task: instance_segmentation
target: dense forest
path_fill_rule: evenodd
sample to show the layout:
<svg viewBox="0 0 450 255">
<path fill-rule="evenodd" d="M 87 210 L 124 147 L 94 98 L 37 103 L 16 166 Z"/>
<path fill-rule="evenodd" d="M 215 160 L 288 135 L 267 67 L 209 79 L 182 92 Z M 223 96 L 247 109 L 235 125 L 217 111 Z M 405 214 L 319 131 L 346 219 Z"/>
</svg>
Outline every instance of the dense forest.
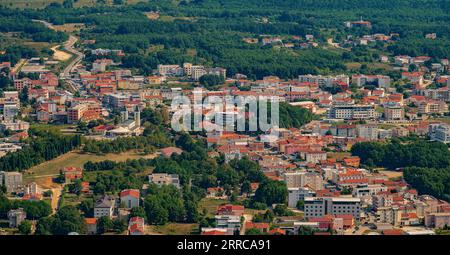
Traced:
<svg viewBox="0 0 450 255">
<path fill-rule="evenodd" d="M 438 142 L 430 142 L 423 140 L 419 140 L 403 142 L 396 139 L 394 139 L 387 143 L 375 142 L 362 142 L 354 145 L 351 150 L 352 154 L 361 158 L 361 163 L 371 167 L 383 167 L 392 169 L 417 166 L 415 167 L 445 168 L 450 166 L 450 152 L 446 144 Z"/>
<path fill-rule="evenodd" d="M 22 171 L 49 160 L 53 159 L 74 149 L 81 145 L 81 137 L 78 135 L 74 135 L 68 136 L 50 132 L 30 130 L 30 135 L 33 139 L 26 140 L 22 149 L 15 152 L 11 152 L 0 158 L 0 171 Z"/>
<path fill-rule="evenodd" d="M 53 34 L 46 31 L 38 24 L 13 23 L 12 20 L 45 19 L 55 24 L 72 23 L 84 23 L 88 27 L 80 32 L 82 39 L 96 39 L 95 45 L 91 47 L 102 48 L 123 49 L 127 54 L 122 60 L 125 67 L 134 68 L 147 74 L 159 64 L 178 64 L 189 62 L 211 66 L 221 66 L 227 68 L 229 75 L 240 73 L 246 74 L 251 78 L 259 78 L 269 75 L 277 75 L 284 78 L 290 78 L 307 73 L 341 73 L 346 71 L 346 62 L 357 61 L 370 62 L 376 60 L 376 54 L 367 50 L 356 49 L 349 52 L 327 49 L 321 47 L 305 49 L 280 47 L 276 45 L 248 44 L 241 40 L 246 37 L 260 38 L 261 35 L 284 36 L 282 37 L 313 35 L 319 43 L 325 43 L 327 38 L 333 38 L 336 42 L 349 35 L 359 35 L 379 33 L 398 33 L 401 39 L 393 44 L 377 45 L 377 49 L 383 52 L 387 51 L 393 54 L 428 55 L 438 58 L 450 58 L 450 29 L 447 24 L 450 17 L 448 1 L 413 0 L 375 1 L 349 0 L 345 1 L 331 0 L 320 1 L 302 0 L 260 0 L 242 1 L 236 0 L 156 1 L 152 0 L 133 5 L 119 6 L 99 6 L 87 8 L 72 8 L 70 4 L 51 4 L 42 10 L 24 10 L 20 12 L 2 9 L 5 25 L 3 30 L 8 31 L 12 30 L 31 31 L 30 36 L 37 40 L 56 41 L 62 38 L 59 34 Z M 372 22 L 372 29 L 346 29 L 343 22 L 351 20 L 358 20 L 362 17 Z M 157 19 L 149 19 L 144 14 L 150 11 L 158 11 L 161 16 Z M 438 38 L 434 40 L 424 39 L 426 33 L 437 33 Z"/>
<path fill-rule="evenodd" d="M 404 169 L 404 179 L 411 185 L 415 188 L 422 194 L 429 194 L 434 196 L 438 198 L 444 199 L 450 202 L 450 167 L 444 168 L 435 168 L 413 167 L 409 167 Z"/>
<path fill-rule="evenodd" d="M 402 168 L 404 173 L 404 179 L 422 194 L 430 194 L 443 199 L 450 200 L 450 152 L 446 144 L 438 142 L 430 142 L 423 140 L 414 139 L 411 141 L 402 141 L 395 139 L 387 143 L 373 142 L 364 142 L 355 144 L 351 149 L 352 155 L 361 157 L 361 163 L 371 167 L 383 167 L 391 169 Z"/>
</svg>

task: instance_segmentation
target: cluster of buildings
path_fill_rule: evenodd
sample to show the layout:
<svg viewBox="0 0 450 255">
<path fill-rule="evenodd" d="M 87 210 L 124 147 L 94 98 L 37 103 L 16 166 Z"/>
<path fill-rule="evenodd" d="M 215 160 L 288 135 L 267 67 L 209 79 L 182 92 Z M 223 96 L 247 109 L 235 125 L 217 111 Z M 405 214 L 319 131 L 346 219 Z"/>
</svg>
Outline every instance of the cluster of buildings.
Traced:
<svg viewBox="0 0 450 255">
<path fill-rule="evenodd" d="M 250 44 L 256 44 L 261 43 L 262 46 L 271 45 L 275 47 L 280 46 L 286 48 L 298 48 L 302 49 L 313 48 L 320 46 L 314 39 L 314 35 L 310 34 L 306 34 L 303 38 L 299 36 L 287 36 L 279 37 L 281 36 L 264 35 L 260 35 L 259 38 L 255 38 L 249 37 L 243 38 L 243 42 Z"/>
<path fill-rule="evenodd" d="M 98 228 L 97 224 L 99 218 L 104 217 L 112 219 L 119 219 L 128 222 L 128 227 L 127 234 L 132 235 L 145 235 L 145 220 L 141 217 L 133 216 L 135 217 L 129 217 L 132 209 L 140 206 L 141 200 L 140 195 L 140 191 L 136 189 L 125 189 L 120 192 L 119 197 L 112 195 L 105 195 L 100 197 L 95 201 L 94 208 L 94 218 L 85 218 L 85 222 L 87 226 L 88 234 L 98 234 Z"/>
<path fill-rule="evenodd" d="M 167 77 L 176 76 L 180 77 L 184 76 L 189 78 L 193 80 L 198 80 L 204 75 L 216 75 L 221 77 L 226 78 L 226 69 L 218 67 L 212 68 L 207 68 L 201 65 L 194 65 L 190 63 L 184 63 L 182 66 L 178 65 L 164 65 L 160 64 L 157 68 L 157 73 L 162 76 L 169 76 Z"/>
</svg>

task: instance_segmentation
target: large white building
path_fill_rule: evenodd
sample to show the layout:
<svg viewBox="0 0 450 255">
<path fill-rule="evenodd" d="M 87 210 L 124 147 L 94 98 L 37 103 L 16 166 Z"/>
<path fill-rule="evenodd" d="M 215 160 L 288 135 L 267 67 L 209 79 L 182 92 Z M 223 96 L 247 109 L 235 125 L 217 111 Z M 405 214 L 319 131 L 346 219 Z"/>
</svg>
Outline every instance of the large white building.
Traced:
<svg viewBox="0 0 450 255">
<path fill-rule="evenodd" d="M 389 76 L 377 75 L 353 75 L 352 78 L 352 83 L 358 87 L 360 87 L 368 85 L 373 85 L 377 87 L 386 88 L 390 87 L 390 78 Z"/>
<path fill-rule="evenodd" d="M 283 173 L 283 178 L 288 188 L 301 188 L 307 186 L 315 190 L 318 190 L 323 189 L 323 180 L 322 176 L 318 173 L 313 173 L 302 171 L 297 171 L 295 172 L 287 172 Z"/>
<path fill-rule="evenodd" d="M 288 206 L 292 208 L 296 208 L 298 201 L 304 200 L 307 197 L 313 197 L 315 196 L 315 192 L 309 188 L 308 187 L 304 187 L 302 188 L 288 188 Z"/>
<path fill-rule="evenodd" d="M 378 139 L 379 131 L 378 126 L 375 124 L 365 124 L 363 125 L 358 125 L 356 129 L 357 135 L 358 137 L 370 140 L 374 140 Z"/>
<path fill-rule="evenodd" d="M 183 68 L 178 65 L 163 65 L 159 64 L 157 68 L 159 74 L 163 76 L 182 76 L 184 73 L 184 68 Z"/>
<path fill-rule="evenodd" d="M 107 196 L 105 195 L 95 203 L 94 210 L 94 216 L 95 218 L 106 217 L 110 218 L 114 215 L 114 211 L 116 207 L 116 201 L 115 197 L 111 196 Z"/>
<path fill-rule="evenodd" d="M 329 118 L 336 119 L 347 119 L 345 120 L 354 119 L 372 119 L 376 117 L 375 106 L 371 105 L 367 105 L 345 104 L 336 104 L 338 105 L 333 105 L 330 109 L 328 114 Z"/>
<path fill-rule="evenodd" d="M 353 216 L 357 221 L 360 217 L 361 207 L 361 198 L 345 197 L 304 197 L 304 213 L 306 218 L 317 217 L 322 217 L 326 215 L 336 215 L 349 214 Z"/>
<path fill-rule="evenodd" d="M 157 186 L 166 185 L 173 185 L 178 188 L 180 188 L 180 180 L 178 175 L 177 174 L 157 173 L 153 173 L 148 176 L 149 180 L 149 183 L 153 183 L 159 185 Z"/>
<path fill-rule="evenodd" d="M 439 141 L 445 143 L 450 143 L 450 125 L 444 124 L 430 124 L 429 127 L 429 135 L 431 140 L 434 141 Z"/>
<path fill-rule="evenodd" d="M 315 75 L 307 74 L 309 75 L 300 75 L 298 78 L 299 82 L 307 82 L 317 84 L 320 86 L 331 87 L 337 83 L 338 82 L 342 82 L 348 85 L 350 81 L 348 76 L 346 75 L 329 76 Z"/>
</svg>

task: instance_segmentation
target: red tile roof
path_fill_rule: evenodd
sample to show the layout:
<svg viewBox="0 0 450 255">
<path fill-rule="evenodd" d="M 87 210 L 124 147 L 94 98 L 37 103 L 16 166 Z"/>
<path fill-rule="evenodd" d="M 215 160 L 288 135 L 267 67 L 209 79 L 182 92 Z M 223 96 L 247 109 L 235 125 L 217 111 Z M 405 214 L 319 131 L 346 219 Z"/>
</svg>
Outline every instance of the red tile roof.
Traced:
<svg viewBox="0 0 450 255">
<path fill-rule="evenodd" d="M 140 194 L 138 190 L 132 189 L 128 189 L 121 191 L 120 196 L 120 197 L 131 196 L 137 198 L 141 197 L 140 196 Z"/>
</svg>

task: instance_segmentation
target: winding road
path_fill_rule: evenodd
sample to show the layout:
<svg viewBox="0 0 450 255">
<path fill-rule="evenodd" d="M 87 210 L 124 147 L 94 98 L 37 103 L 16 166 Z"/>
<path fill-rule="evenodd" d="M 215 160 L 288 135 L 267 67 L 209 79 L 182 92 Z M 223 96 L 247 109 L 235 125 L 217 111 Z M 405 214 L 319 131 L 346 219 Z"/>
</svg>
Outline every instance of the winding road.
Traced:
<svg viewBox="0 0 450 255">
<path fill-rule="evenodd" d="M 73 35 L 69 35 L 69 39 L 64 43 L 64 48 L 69 52 L 75 56 L 77 56 L 71 60 L 71 61 L 60 74 L 60 79 L 65 79 L 70 78 L 70 74 L 76 65 L 79 64 L 84 57 L 83 53 L 75 49 L 74 46 L 79 39 Z M 43 24 L 48 28 L 53 30 L 57 29 L 50 23 L 46 21 L 42 20 L 32 20 L 35 22 L 39 22 Z"/>
</svg>

